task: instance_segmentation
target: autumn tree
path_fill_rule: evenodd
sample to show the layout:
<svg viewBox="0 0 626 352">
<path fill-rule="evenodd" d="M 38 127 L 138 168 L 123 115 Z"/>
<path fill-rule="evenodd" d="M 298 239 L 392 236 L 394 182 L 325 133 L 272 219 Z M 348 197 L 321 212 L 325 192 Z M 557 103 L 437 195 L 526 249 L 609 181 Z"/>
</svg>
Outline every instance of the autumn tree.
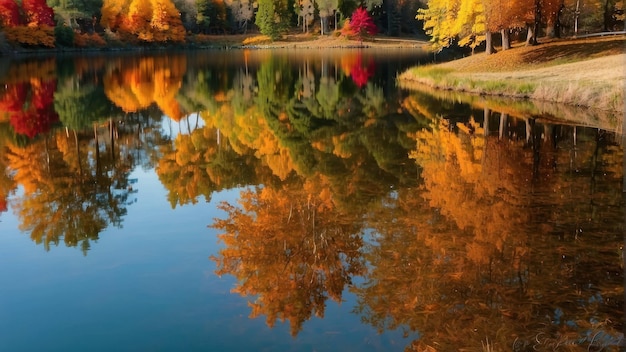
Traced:
<svg viewBox="0 0 626 352">
<path fill-rule="evenodd" d="M 102 16 L 101 23 L 106 27 L 113 32 L 118 33 L 124 38 L 133 39 L 148 43 L 153 42 L 180 42 L 184 41 L 185 35 L 185 29 L 182 22 L 180 14 L 171 0 L 105 0 L 102 10 Z"/>
<path fill-rule="evenodd" d="M 116 32 L 120 30 L 126 15 L 129 13 L 130 1 L 126 0 L 103 0 L 102 10 L 101 11 L 102 15 L 100 21 L 103 26 L 114 32 Z"/>
<path fill-rule="evenodd" d="M 20 9 L 18 3 L 14 0 L 0 0 L 0 27 L 4 28 L 9 27 L 14 27 L 19 25 L 23 22 L 20 14 Z"/>
<path fill-rule="evenodd" d="M 372 36 L 376 34 L 378 30 L 371 17 L 368 13 L 367 10 L 362 7 L 358 7 L 354 12 L 349 20 L 347 20 L 343 30 L 342 29 L 343 34 L 351 37 L 355 37 L 362 41 L 364 37 Z"/>
<path fill-rule="evenodd" d="M 39 46 L 54 47 L 54 14 L 53 9 L 46 4 L 45 0 L 23 0 L 19 6 L 15 3 L 11 4 L 11 0 L 3 0 L 0 4 L 0 15 L 1 13 L 0 25 L 3 26 L 6 37 L 9 42 L 20 45 Z"/>
<path fill-rule="evenodd" d="M 22 0 L 22 8 L 24 15 L 25 23 L 28 25 L 35 25 L 39 26 L 44 25 L 53 27 L 55 25 L 53 17 L 54 17 L 53 9 L 48 6 L 44 0 Z"/>
</svg>

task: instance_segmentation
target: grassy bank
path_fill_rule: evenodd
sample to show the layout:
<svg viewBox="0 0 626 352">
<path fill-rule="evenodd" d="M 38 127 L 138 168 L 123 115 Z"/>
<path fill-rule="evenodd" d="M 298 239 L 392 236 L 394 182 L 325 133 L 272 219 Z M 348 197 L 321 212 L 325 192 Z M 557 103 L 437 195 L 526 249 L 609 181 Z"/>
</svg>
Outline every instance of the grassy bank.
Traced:
<svg viewBox="0 0 626 352">
<path fill-rule="evenodd" d="M 413 68 L 403 73 L 399 78 L 400 85 L 410 88 L 414 84 L 424 85 L 440 89 L 461 91 L 475 94 L 505 96 L 553 102 L 619 112 L 624 111 L 624 92 L 626 85 L 626 54 L 624 50 L 626 43 L 626 37 L 617 38 L 601 38 L 582 40 L 568 40 L 554 41 L 531 47 L 520 46 L 492 55 L 478 54 L 450 62 Z"/>
</svg>

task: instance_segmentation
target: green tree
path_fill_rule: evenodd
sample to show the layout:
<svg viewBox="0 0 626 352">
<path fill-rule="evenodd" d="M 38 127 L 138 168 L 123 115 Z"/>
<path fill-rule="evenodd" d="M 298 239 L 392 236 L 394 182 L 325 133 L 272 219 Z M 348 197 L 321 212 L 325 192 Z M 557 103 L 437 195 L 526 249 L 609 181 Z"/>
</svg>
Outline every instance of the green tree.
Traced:
<svg viewBox="0 0 626 352">
<path fill-rule="evenodd" d="M 273 40 L 280 38 L 284 32 L 288 29 L 290 17 L 290 13 L 287 4 L 287 0 L 258 0 L 259 7 L 256 16 L 255 24 L 258 26 L 262 34 L 266 35 Z"/>
</svg>

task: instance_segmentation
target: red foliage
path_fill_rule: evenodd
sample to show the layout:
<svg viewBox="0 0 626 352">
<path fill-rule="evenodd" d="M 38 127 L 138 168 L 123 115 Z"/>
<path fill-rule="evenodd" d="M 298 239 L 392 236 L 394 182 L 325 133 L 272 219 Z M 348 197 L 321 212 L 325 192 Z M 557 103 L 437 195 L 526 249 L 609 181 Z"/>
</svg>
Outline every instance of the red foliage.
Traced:
<svg viewBox="0 0 626 352">
<path fill-rule="evenodd" d="M 10 122 L 15 132 L 26 136 L 30 138 L 33 138 L 39 134 L 44 133 L 49 131 L 53 125 L 59 121 L 59 118 L 52 108 L 41 111 L 33 109 L 13 114 L 11 116 Z"/>
<path fill-rule="evenodd" d="M 13 27 L 22 24 L 19 8 L 19 6 L 15 0 L 0 0 L 0 27 Z"/>
<path fill-rule="evenodd" d="M 361 54 L 359 54 L 354 64 L 351 68 L 350 73 L 351 71 L 351 77 L 354 83 L 360 88 L 366 85 L 369 80 L 374 74 L 375 66 L 373 61 L 371 59 L 367 66 L 363 66 Z"/>
<path fill-rule="evenodd" d="M 21 111 L 26 99 L 27 90 L 26 89 L 26 83 L 18 83 L 20 84 L 9 85 L 5 87 L 3 92 L 0 95 L 0 111 L 11 113 L 17 112 Z"/>
<path fill-rule="evenodd" d="M 58 114 L 54 111 L 53 98 L 56 85 L 55 81 L 42 82 L 38 81 L 32 81 L 29 88 L 28 83 L 20 83 L 6 89 L 4 94 L 0 100 L 0 110 L 4 111 L 9 114 L 10 122 L 15 132 L 32 138 L 41 133 L 49 131 L 52 126 L 59 121 Z M 30 100 L 26 99 L 30 96 Z"/>
<path fill-rule="evenodd" d="M 367 35 L 374 35 L 379 31 L 373 21 L 372 17 L 367 13 L 366 9 L 359 7 L 353 13 L 351 17 L 347 23 L 345 29 L 346 34 L 350 36 L 354 36 L 360 39 Z"/>
<path fill-rule="evenodd" d="M 0 213 L 5 212 L 8 210 L 8 203 L 6 199 L 0 199 Z"/>
<path fill-rule="evenodd" d="M 54 12 L 52 8 L 47 5 L 45 0 L 23 0 L 22 6 L 27 24 L 42 25 L 46 25 L 54 27 Z"/>
<path fill-rule="evenodd" d="M 49 107 L 53 105 L 54 97 L 54 93 L 56 89 L 56 81 L 49 81 L 47 82 L 39 82 L 33 85 L 33 95 L 32 100 L 33 104 L 37 110 L 47 109 Z"/>
</svg>

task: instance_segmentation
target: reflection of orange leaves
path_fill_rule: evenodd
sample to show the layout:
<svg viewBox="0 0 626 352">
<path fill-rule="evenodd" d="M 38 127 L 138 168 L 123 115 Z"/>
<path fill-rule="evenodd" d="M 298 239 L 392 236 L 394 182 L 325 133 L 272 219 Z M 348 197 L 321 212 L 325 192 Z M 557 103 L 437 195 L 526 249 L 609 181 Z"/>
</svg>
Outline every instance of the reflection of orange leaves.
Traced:
<svg viewBox="0 0 626 352">
<path fill-rule="evenodd" d="M 165 101 L 156 101 L 163 114 L 167 116 L 173 120 L 177 122 L 184 116 L 180 107 L 180 104 L 173 98 L 169 99 L 171 100 Z"/>
<path fill-rule="evenodd" d="M 351 151 L 347 149 L 345 145 L 345 141 L 349 135 L 348 133 L 342 133 L 341 135 L 335 136 L 337 135 L 332 136 L 332 141 L 334 146 L 333 153 L 335 155 L 341 158 L 347 158 L 351 157 L 352 153 Z"/>
<path fill-rule="evenodd" d="M 144 107 L 140 103 L 129 85 L 125 84 L 119 77 L 112 75 L 105 76 L 103 80 L 105 93 L 109 100 L 126 112 L 135 112 Z"/>
<path fill-rule="evenodd" d="M 350 52 L 350 53 L 341 57 L 341 67 L 345 75 L 349 77 L 351 73 L 352 68 L 356 65 L 357 61 L 360 61 L 360 54 L 354 53 L 355 52 Z"/>
<path fill-rule="evenodd" d="M 125 67 L 104 77 L 105 94 L 115 104 L 127 112 L 135 112 L 150 106 L 153 102 L 157 104 L 163 113 L 178 122 L 184 114 L 175 98 L 179 90 L 186 67 L 184 57 L 171 57 L 167 58 L 153 57 L 150 58 L 143 58 L 137 62 L 131 62 L 131 67 Z"/>
</svg>

